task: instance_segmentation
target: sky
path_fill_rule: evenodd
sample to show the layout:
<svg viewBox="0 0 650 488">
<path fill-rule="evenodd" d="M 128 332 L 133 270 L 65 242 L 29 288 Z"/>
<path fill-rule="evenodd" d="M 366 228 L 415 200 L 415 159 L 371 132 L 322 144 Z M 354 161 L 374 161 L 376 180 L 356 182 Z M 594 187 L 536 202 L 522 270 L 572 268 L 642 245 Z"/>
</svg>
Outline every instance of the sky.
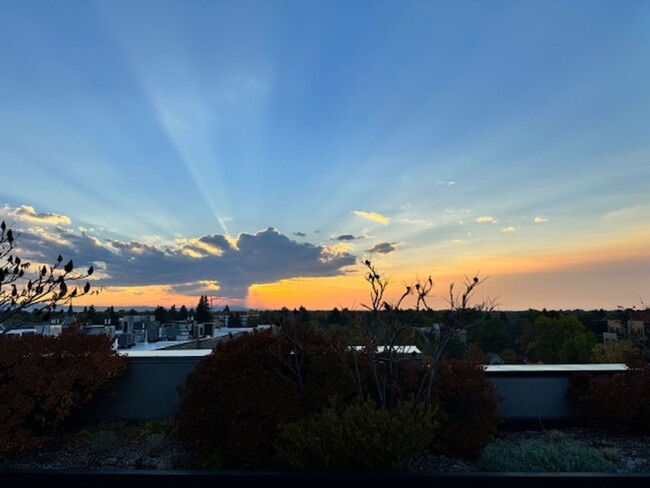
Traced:
<svg viewBox="0 0 650 488">
<path fill-rule="evenodd" d="M 444 309 L 450 285 L 477 274 L 485 280 L 474 299 L 494 299 L 503 310 L 637 307 L 650 298 L 650 3 L 646 1 L 304 1 L 261 0 L 257 1 L 50 1 L 2 0 L 0 10 L 0 217 L 18 233 L 18 252 L 33 263 L 51 263 L 59 253 L 81 266 L 94 265 L 93 287 L 102 292 L 74 303 L 117 306 L 196 305 L 199 295 L 208 295 L 215 307 L 227 304 L 256 308 L 361 308 L 370 294 L 360 262 L 369 258 L 390 280 L 388 298 L 400 295 L 404 285 L 431 276 L 435 284 L 430 304 Z"/>
</svg>

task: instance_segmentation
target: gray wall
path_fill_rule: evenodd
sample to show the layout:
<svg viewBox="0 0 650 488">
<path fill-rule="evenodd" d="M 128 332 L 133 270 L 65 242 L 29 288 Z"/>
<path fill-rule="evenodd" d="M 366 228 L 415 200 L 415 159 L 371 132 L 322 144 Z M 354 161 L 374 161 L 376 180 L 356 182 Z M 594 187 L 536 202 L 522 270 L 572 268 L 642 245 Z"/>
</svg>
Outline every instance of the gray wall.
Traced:
<svg viewBox="0 0 650 488">
<path fill-rule="evenodd" d="M 188 374 L 194 369 L 203 357 L 127 357 L 128 365 L 126 373 L 116 380 L 111 388 L 98 394 L 84 410 L 83 414 L 86 419 L 93 420 L 144 419 L 158 419 L 172 416 L 179 400 L 178 387 L 183 385 Z"/>
<path fill-rule="evenodd" d="M 178 387 L 184 383 L 187 376 L 203 358 L 195 356 L 182 357 L 128 357 L 128 368 L 126 373 L 118 379 L 110 390 L 102 392 L 84 409 L 84 417 L 91 420 L 136 419 L 158 419 L 172 416 L 179 400 Z M 502 400 L 500 407 L 500 415 L 505 420 L 565 420 L 576 417 L 566 397 L 570 376 L 576 369 L 575 365 L 564 371 L 534 371 L 521 367 L 522 371 L 494 372 L 487 371 L 486 376 Z"/>
</svg>

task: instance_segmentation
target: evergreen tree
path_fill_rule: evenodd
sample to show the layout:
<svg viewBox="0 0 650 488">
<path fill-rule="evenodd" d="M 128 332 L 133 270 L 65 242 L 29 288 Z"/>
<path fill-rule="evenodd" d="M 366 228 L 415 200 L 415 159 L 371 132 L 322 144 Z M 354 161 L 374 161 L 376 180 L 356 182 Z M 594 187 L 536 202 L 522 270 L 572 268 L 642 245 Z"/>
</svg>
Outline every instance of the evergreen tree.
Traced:
<svg viewBox="0 0 650 488">
<path fill-rule="evenodd" d="M 207 296 L 202 295 L 197 306 L 195 319 L 197 323 L 211 322 L 211 318 L 210 307 Z"/>
<path fill-rule="evenodd" d="M 179 320 L 180 318 L 178 310 L 176 308 L 175 303 L 170 309 L 169 315 L 170 315 L 171 320 Z"/>
<path fill-rule="evenodd" d="M 158 306 L 155 310 L 154 312 L 155 320 L 161 323 L 167 322 L 169 319 L 169 314 L 167 310 L 163 307 L 162 306 Z"/>
<path fill-rule="evenodd" d="M 185 305 L 182 305 L 178 313 L 179 320 L 187 320 L 189 314 L 187 308 L 186 309 Z"/>
<path fill-rule="evenodd" d="M 116 326 L 119 325 L 119 320 L 118 315 L 115 311 L 113 306 L 111 306 L 105 311 L 106 316 L 110 319 L 110 325 Z"/>
<path fill-rule="evenodd" d="M 97 313 L 95 309 L 94 305 L 90 305 L 87 310 L 86 315 L 86 319 L 89 324 L 93 324 L 96 322 L 97 318 Z"/>
</svg>

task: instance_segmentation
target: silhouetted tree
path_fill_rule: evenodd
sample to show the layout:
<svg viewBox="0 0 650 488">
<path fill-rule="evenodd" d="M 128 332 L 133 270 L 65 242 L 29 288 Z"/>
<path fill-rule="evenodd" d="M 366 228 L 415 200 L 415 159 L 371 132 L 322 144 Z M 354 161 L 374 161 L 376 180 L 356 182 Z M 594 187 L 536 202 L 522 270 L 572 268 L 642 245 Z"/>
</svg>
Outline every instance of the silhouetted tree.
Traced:
<svg viewBox="0 0 650 488">
<path fill-rule="evenodd" d="M 197 306 L 195 319 L 197 323 L 211 322 L 211 318 L 210 307 L 207 296 L 202 295 Z"/>
<path fill-rule="evenodd" d="M 179 310 L 178 315 L 179 320 L 187 320 L 188 316 L 188 311 L 184 304 L 183 304 Z"/>
<path fill-rule="evenodd" d="M 175 304 L 173 305 L 172 305 L 169 311 L 169 316 L 171 320 L 179 320 L 180 318 L 179 313 L 177 309 Z"/>
<path fill-rule="evenodd" d="M 94 305 L 90 305 L 85 315 L 85 320 L 91 325 L 96 323 L 97 317 L 97 313 L 95 308 Z"/>
<path fill-rule="evenodd" d="M 397 399 L 393 385 L 399 384 L 400 362 L 410 360 L 398 350 L 401 344 L 417 342 L 421 349 L 430 359 L 426 365 L 421 376 L 417 393 L 418 399 L 427 403 L 432 402 L 434 381 L 440 365 L 447 351 L 458 338 L 461 332 L 477 326 L 483 321 L 486 313 L 492 311 L 494 306 L 490 299 L 473 304 L 473 296 L 477 287 L 485 281 L 475 277 L 471 278 L 465 277 L 463 290 L 459 293 L 455 292 L 454 283 L 450 285 L 447 303 L 449 308 L 445 311 L 437 333 L 425 332 L 417 328 L 410 327 L 400 319 L 399 311 L 405 299 L 411 295 L 416 295 L 415 310 L 423 314 L 433 312 L 427 301 L 433 285 L 431 277 L 424 281 L 418 281 L 411 285 L 406 285 L 403 293 L 395 303 L 389 303 L 384 299 L 389 283 L 388 278 L 378 272 L 369 259 L 362 262 L 366 270 L 365 278 L 371 288 L 369 304 L 361 304 L 370 312 L 360 323 L 360 333 L 363 343 L 363 355 L 366 360 L 371 383 L 379 405 L 383 408 L 393 408 Z M 359 394 L 364 397 L 360 368 L 356 365 L 353 373 Z"/>
<path fill-rule="evenodd" d="M 159 306 L 155 308 L 154 314 L 155 320 L 161 323 L 167 322 L 169 319 L 169 314 L 167 310 L 163 307 Z"/>
<path fill-rule="evenodd" d="M 119 319 L 118 315 L 115 311 L 113 306 L 111 306 L 106 309 L 105 313 L 106 317 L 110 320 L 110 325 L 116 326 L 119 325 Z"/>
<path fill-rule="evenodd" d="M 30 310 L 47 320 L 57 307 L 70 303 L 73 298 L 96 292 L 91 292 L 91 284 L 87 281 L 82 287 L 75 286 L 93 274 L 93 266 L 89 267 L 85 272 L 75 272 L 72 259 L 65 263 L 61 255 L 56 258 L 53 264 L 49 266 L 45 265 L 38 269 L 30 268 L 30 263 L 23 260 L 15 254 L 15 237 L 13 231 L 3 221 L 0 226 L 0 334 L 4 334 L 19 324 L 8 322 L 23 311 Z"/>
</svg>

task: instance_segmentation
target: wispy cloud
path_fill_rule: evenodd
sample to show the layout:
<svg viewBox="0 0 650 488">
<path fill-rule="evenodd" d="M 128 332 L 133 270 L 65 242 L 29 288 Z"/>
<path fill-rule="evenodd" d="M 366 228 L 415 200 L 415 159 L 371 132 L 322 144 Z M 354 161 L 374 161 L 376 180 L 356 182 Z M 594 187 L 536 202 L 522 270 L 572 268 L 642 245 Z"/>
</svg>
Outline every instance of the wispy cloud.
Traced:
<svg viewBox="0 0 650 488">
<path fill-rule="evenodd" d="M 388 225 L 390 218 L 375 212 L 370 212 L 355 210 L 353 213 L 358 216 L 372 221 L 380 223 L 384 225 Z"/>
<path fill-rule="evenodd" d="M 374 253 L 387 254 L 396 250 L 395 243 L 391 243 L 383 242 L 385 243 L 380 243 L 374 246 L 366 252 Z"/>
<path fill-rule="evenodd" d="M 516 228 L 512 226 L 509 226 L 504 228 L 503 227 L 502 232 L 510 233 L 516 231 Z"/>
<path fill-rule="evenodd" d="M 624 222 L 628 223 L 637 221 L 647 223 L 650 218 L 650 204 L 642 204 L 633 206 L 625 207 L 609 212 L 602 216 L 601 220 L 607 224 L 611 224 Z"/>
<path fill-rule="evenodd" d="M 548 218 L 547 218 L 540 216 L 536 216 L 534 219 L 534 223 L 537 224 L 545 223 L 548 222 Z"/>
<path fill-rule="evenodd" d="M 345 235 L 340 235 L 333 239 L 340 241 L 351 241 L 356 239 L 358 238 L 353 235 L 349 234 L 343 234 Z"/>
<path fill-rule="evenodd" d="M 498 220 L 491 216 L 480 216 L 476 218 L 475 221 L 479 223 L 496 223 L 499 221 Z"/>
<path fill-rule="evenodd" d="M 295 236 L 302 237 L 306 237 L 306 233 L 302 232 L 294 232 L 293 235 Z"/>
<path fill-rule="evenodd" d="M 64 225 L 62 224 L 71 225 L 71 219 L 67 216 L 54 213 L 37 213 L 33 207 L 24 205 L 13 209 L 7 205 L 2 208 L 4 214 L 17 220 L 33 223 L 41 224 Z"/>
</svg>

